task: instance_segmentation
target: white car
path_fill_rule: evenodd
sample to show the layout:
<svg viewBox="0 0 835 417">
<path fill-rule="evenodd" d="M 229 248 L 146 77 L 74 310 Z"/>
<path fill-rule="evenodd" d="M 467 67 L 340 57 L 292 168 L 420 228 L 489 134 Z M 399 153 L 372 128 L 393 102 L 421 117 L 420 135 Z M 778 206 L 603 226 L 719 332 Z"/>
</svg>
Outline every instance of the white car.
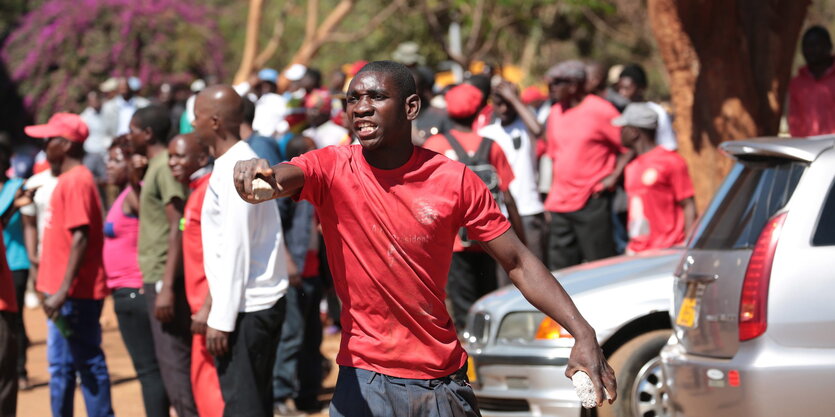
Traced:
<svg viewBox="0 0 835 417">
<path fill-rule="evenodd" d="M 665 394 L 660 369 L 659 352 L 671 335 L 670 309 L 673 303 L 673 273 L 682 255 L 681 249 L 665 249 L 636 255 L 610 258 L 557 271 L 555 275 L 595 330 L 599 341 L 616 373 L 618 381 L 618 399 L 613 406 L 607 405 L 597 410 L 598 416 L 668 416 L 663 401 Z M 584 415 L 571 381 L 563 375 L 574 340 L 564 330 L 529 304 L 515 287 L 508 286 L 485 296 L 471 308 L 465 333 L 465 346 L 470 356 L 469 374 L 483 417 L 533 416 L 574 417 Z"/>
</svg>

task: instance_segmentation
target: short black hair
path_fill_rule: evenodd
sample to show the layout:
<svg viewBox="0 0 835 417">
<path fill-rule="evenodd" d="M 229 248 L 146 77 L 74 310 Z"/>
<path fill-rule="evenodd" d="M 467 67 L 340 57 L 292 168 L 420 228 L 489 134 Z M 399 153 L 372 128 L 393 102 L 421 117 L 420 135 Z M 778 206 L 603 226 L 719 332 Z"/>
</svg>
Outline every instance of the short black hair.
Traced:
<svg viewBox="0 0 835 417">
<path fill-rule="evenodd" d="M 619 75 L 619 79 L 627 77 L 631 79 L 638 87 L 642 88 L 646 88 L 648 84 L 648 80 L 647 75 L 643 67 L 638 64 L 633 63 L 625 66 Z"/>
<path fill-rule="evenodd" d="M 322 76 L 321 71 L 315 68 L 307 68 L 307 69 L 303 77 L 305 78 L 309 78 L 312 82 L 315 88 L 320 88 L 322 83 Z"/>
<path fill-rule="evenodd" d="M 435 74 L 429 67 L 423 66 L 417 66 L 410 69 L 416 81 L 416 88 L 422 91 L 425 90 L 431 90 L 435 83 Z"/>
<path fill-rule="evenodd" d="M 416 94 L 416 86 L 414 78 L 412 74 L 407 67 L 402 64 L 392 61 L 376 61 L 368 63 L 359 70 L 356 75 L 366 72 L 372 72 L 386 74 L 391 76 L 400 93 L 402 100 L 412 95 Z"/>
<path fill-rule="evenodd" d="M 245 97 L 242 97 L 242 103 L 243 123 L 251 126 L 254 120 L 255 112 L 255 105 L 252 101 Z"/>
<path fill-rule="evenodd" d="M 819 36 L 823 38 L 831 47 L 832 43 L 831 38 L 829 31 L 824 27 L 820 25 L 815 25 L 808 28 L 804 33 L 802 38 L 802 42 L 806 42 L 808 38 L 815 36 Z"/>
<path fill-rule="evenodd" d="M 482 93 L 482 104 L 486 104 L 492 92 L 491 79 L 488 75 L 484 74 L 477 74 L 471 76 L 465 80 L 465 83 L 474 86 L 479 89 Z"/>
<path fill-rule="evenodd" d="M 289 140 L 286 146 L 286 154 L 288 161 L 308 151 L 308 141 L 312 140 L 300 134 L 296 134 Z"/>
<path fill-rule="evenodd" d="M 137 126 L 143 130 L 149 128 L 151 129 L 153 140 L 159 143 L 167 143 L 171 129 L 171 123 L 169 111 L 164 107 L 160 105 L 151 105 L 137 110 L 132 117 L 136 122 Z"/>
</svg>

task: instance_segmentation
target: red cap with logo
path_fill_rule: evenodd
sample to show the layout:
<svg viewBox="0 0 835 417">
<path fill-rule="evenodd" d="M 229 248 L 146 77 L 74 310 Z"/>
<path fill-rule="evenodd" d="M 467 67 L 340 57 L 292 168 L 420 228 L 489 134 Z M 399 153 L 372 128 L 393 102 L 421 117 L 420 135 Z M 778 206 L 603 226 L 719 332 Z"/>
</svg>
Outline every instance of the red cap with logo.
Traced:
<svg viewBox="0 0 835 417">
<path fill-rule="evenodd" d="M 474 116 L 480 109 L 484 95 L 477 87 L 469 84 L 461 84 L 450 89 L 445 95 L 445 99 L 449 116 L 458 119 L 465 119 Z"/>
<path fill-rule="evenodd" d="M 82 143 L 86 140 L 89 133 L 87 125 L 78 115 L 69 113 L 55 113 L 46 124 L 28 126 L 24 128 L 24 132 L 29 136 L 35 138 L 42 138 L 46 139 L 56 137 L 64 138 L 73 142 Z"/>
</svg>

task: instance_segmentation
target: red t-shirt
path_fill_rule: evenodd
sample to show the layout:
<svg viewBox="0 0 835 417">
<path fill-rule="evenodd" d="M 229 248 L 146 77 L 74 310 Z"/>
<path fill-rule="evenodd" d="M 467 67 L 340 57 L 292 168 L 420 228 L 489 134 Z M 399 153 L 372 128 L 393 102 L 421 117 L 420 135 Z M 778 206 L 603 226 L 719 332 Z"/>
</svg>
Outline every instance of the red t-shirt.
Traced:
<svg viewBox="0 0 835 417">
<path fill-rule="evenodd" d="M 335 288 L 343 304 L 341 319 L 343 332 L 337 364 L 370 370 L 397 377 L 429 379 L 448 375 L 462 367 L 466 360 L 466 354 L 459 342 L 445 305 L 447 277 L 451 261 L 453 241 L 460 227 L 465 226 L 472 237 L 482 241 L 490 241 L 507 231 L 510 226 L 482 181 L 464 165 L 420 147 L 415 147 L 411 157 L 403 166 L 390 170 L 377 169 L 367 163 L 358 144 L 341 147 L 330 147 L 309 152 L 290 161 L 304 172 L 304 185 L 298 198 L 310 201 L 316 208 L 320 220 Z"/>
<path fill-rule="evenodd" d="M 620 128 L 612 125 L 611 120 L 619 116 L 617 109 L 609 102 L 593 94 L 588 94 L 580 103 L 565 111 L 561 103 L 557 103 L 552 106 L 546 127 L 547 145 L 547 152 L 553 161 L 553 178 L 551 188 L 545 203 L 546 211 L 567 213 L 582 209 L 594 191 L 595 186 L 614 169 L 617 155 L 623 152 L 620 139 Z"/>
<path fill-rule="evenodd" d="M 792 136 L 802 137 L 832 133 L 835 133 L 835 111 L 833 111 L 833 103 L 835 103 L 835 64 L 824 73 L 820 79 L 816 79 L 806 66 L 800 68 L 797 75 L 791 81 L 788 88 L 789 96 L 789 102 L 787 116 L 789 131 Z"/>
<path fill-rule="evenodd" d="M 5 255 L 6 251 L 4 243 L 0 238 L 0 311 L 13 312 L 18 312 L 19 310 L 17 303 L 12 275 Z M 0 233 L 1 235 L 3 230 L 0 226 Z"/>
<path fill-rule="evenodd" d="M 625 190 L 629 199 L 628 214 L 628 229 L 630 237 L 627 249 L 636 252 L 657 248 L 667 248 L 684 242 L 685 236 L 685 225 L 683 207 L 678 203 L 695 195 L 687 166 L 683 158 L 677 153 L 659 146 L 631 161 L 625 169 Z"/>
<path fill-rule="evenodd" d="M 84 299 L 102 299 L 107 295 L 107 291 L 102 263 L 103 235 L 102 209 L 96 184 L 92 174 L 85 166 L 80 165 L 60 175 L 46 210 L 41 259 L 37 281 L 37 290 L 49 294 L 57 292 L 62 284 L 69 259 L 72 242 L 72 230 L 82 226 L 88 226 L 88 244 L 77 274 L 69 291 L 69 297 Z"/>
<path fill-rule="evenodd" d="M 202 306 L 208 292 L 208 285 L 203 260 L 203 249 L 201 229 L 201 213 L 204 199 L 211 174 L 207 174 L 195 180 L 190 183 L 191 193 L 186 202 L 184 209 L 184 217 L 181 224 L 183 244 L 183 255 L 186 297 L 192 313 L 196 313 Z"/>
<path fill-rule="evenodd" d="M 502 191 L 508 191 L 510 184 L 515 178 L 511 167 L 504 153 L 499 145 L 494 141 L 490 149 L 489 158 L 489 162 L 495 168 L 499 181 L 498 187 Z M 440 134 L 429 137 L 423 145 L 424 148 L 440 153 L 453 160 L 458 160 L 457 155 L 444 135 Z M 452 130 L 450 132 L 459 142 L 465 151 L 471 156 L 477 151 L 483 138 L 474 132 L 463 132 Z M 480 245 L 474 245 L 467 248 L 463 247 L 459 236 L 456 235 L 453 252 L 470 251 L 483 251 Z"/>
</svg>

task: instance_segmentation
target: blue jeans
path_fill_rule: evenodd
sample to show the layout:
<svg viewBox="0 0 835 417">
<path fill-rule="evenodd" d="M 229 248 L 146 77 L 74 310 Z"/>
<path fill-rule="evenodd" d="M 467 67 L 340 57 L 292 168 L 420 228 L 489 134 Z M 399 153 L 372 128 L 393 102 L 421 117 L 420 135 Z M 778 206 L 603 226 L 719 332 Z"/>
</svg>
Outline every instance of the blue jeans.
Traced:
<svg viewBox="0 0 835 417">
<path fill-rule="evenodd" d="M 299 381 L 297 377 L 299 358 L 304 336 L 304 324 L 299 305 L 300 289 L 290 286 L 285 296 L 286 302 L 286 311 L 281 332 L 281 338 L 276 351 L 276 358 L 272 374 L 273 402 L 282 402 L 289 398 L 294 398 L 299 390 Z"/>
<path fill-rule="evenodd" d="M 52 320 L 48 320 L 47 350 L 50 378 L 50 394 L 53 416 L 73 416 L 73 401 L 77 375 L 80 375 L 82 392 L 88 416 L 92 417 L 113 416 L 111 401 L 109 376 L 104 354 L 101 348 L 102 332 L 99 320 L 102 311 L 103 301 L 68 298 L 60 310 L 60 312 L 72 333 L 68 338 L 64 338 Z"/>
</svg>

